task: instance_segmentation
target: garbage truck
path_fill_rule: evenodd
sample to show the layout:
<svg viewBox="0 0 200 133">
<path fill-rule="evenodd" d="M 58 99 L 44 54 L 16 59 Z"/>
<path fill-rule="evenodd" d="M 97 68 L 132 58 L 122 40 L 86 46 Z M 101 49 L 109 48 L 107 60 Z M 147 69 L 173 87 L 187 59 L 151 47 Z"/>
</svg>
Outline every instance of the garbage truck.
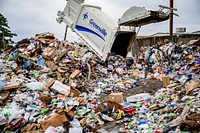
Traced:
<svg viewBox="0 0 200 133">
<path fill-rule="evenodd" d="M 72 29 L 72 31 L 76 33 L 86 44 L 100 59 L 105 61 L 107 58 L 109 53 L 114 53 L 125 57 L 130 50 L 136 37 L 137 33 L 135 29 L 138 27 L 152 23 L 160 22 L 169 19 L 169 16 L 174 9 L 164 6 L 160 6 L 160 9 L 156 11 L 148 10 L 143 7 L 138 7 L 134 6 L 127 10 L 118 21 L 118 22 L 114 20 L 101 10 L 101 7 L 96 6 L 92 5 L 84 4 L 84 0 L 68 0 L 66 6 L 63 11 L 58 11 L 57 16 L 57 22 L 60 23 L 64 22 L 68 27 Z"/>
</svg>

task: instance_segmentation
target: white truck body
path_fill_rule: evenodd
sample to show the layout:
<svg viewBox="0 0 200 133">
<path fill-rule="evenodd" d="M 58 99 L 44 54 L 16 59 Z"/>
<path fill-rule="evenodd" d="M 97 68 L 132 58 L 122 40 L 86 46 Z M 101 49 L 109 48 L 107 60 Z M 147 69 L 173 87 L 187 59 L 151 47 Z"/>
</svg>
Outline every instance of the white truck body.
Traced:
<svg viewBox="0 0 200 133">
<path fill-rule="evenodd" d="M 143 25 L 146 23 L 149 23 L 166 20 L 168 16 L 162 16 L 162 20 L 158 20 L 152 21 L 152 18 L 150 21 L 141 23 L 142 22 L 137 23 L 137 21 L 149 17 L 149 13 L 151 17 L 151 14 L 146 9 L 138 7 L 135 8 L 134 9 L 130 8 L 123 16 L 119 22 L 117 22 L 112 19 L 103 12 L 102 12 L 100 7 L 84 4 L 84 0 L 68 0 L 67 4 L 64 10 L 65 11 L 59 11 L 57 20 L 59 24 L 60 23 L 63 22 L 79 35 L 80 37 L 93 52 L 103 60 L 106 60 L 108 56 L 108 53 L 113 52 L 117 54 L 121 55 L 125 57 L 130 49 L 135 37 L 136 31 L 135 33 L 135 28 L 132 27 L 139 26 L 140 26 L 140 23 Z M 131 11 L 132 9 L 135 13 L 136 8 L 140 10 L 138 14 L 139 14 L 138 19 L 135 17 L 137 17 L 134 12 L 134 17 L 133 19 L 131 15 Z M 141 13 L 142 11 L 143 15 L 141 18 Z"/>
<path fill-rule="evenodd" d="M 105 59 L 107 53 L 108 53 L 112 43 L 113 43 L 114 39 L 113 37 L 117 31 L 118 26 L 116 22 L 111 20 L 104 14 L 102 16 L 101 9 L 99 8 L 88 6 L 84 6 L 84 7 L 81 12 L 80 16 L 77 20 L 77 21 L 76 25 L 74 29 L 78 35 L 79 34 L 82 37 L 90 48 L 101 58 Z M 95 16 L 99 16 L 98 18 Z M 91 43 L 92 45 L 92 46 L 90 45 Z"/>
</svg>

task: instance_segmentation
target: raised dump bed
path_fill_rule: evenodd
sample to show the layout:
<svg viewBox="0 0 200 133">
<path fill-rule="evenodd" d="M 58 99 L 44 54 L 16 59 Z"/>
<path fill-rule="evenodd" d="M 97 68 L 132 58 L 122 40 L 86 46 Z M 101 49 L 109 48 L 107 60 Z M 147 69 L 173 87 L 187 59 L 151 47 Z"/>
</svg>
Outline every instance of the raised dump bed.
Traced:
<svg viewBox="0 0 200 133">
<path fill-rule="evenodd" d="M 134 41 L 136 34 L 135 27 L 140 26 L 146 25 L 146 24 L 158 22 L 167 20 L 172 9 L 169 8 L 167 12 L 164 13 L 162 10 L 164 7 L 157 11 L 151 11 L 144 8 L 138 7 L 132 7 L 125 12 L 122 17 L 118 22 L 115 21 L 105 13 L 101 11 L 101 7 L 90 5 L 84 4 L 84 0 L 68 0 L 67 4 L 64 10 L 58 12 L 58 17 L 57 19 L 58 23 L 64 22 L 67 25 L 75 32 L 84 40 L 88 47 L 90 47 L 93 52 L 103 60 L 106 60 L 108 56 L 108 53 L 113 52 L 122 56 L 125 57 L 130 49 Z"/>
</svg>

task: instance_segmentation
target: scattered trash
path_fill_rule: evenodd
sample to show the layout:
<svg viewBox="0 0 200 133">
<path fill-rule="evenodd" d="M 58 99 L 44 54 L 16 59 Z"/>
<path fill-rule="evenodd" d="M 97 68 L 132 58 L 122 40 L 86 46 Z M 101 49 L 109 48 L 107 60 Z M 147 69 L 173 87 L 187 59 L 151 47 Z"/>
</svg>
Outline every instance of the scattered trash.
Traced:
<svg viewBox="0 0 200 133">
<path fill-rule="evenodd" d="M 165 132 L 200 132 L 200 126 L 199 120 L 200 110 L 200 79 L 199 70 L 200 48 L 199 41 L 190 41 L 189 45 L 181 45 L 177 44 L 169 45 L 169 47 L 176 46 L 183 47 L 184 52 L 177 51 L 176 47 L 167 52 L 163 45 L 155 47 L 142 48 L 142 53 L 138 53 L 136 57 L 140 57 L 140 54 L 144 54 L 143 58 L 134 59 L 134 62 L 130 62 L 126 66 L 126 59 L 113 53 L 109 55 L 107 62 L 103 62 L 85 46 L 80 45 L 77 43 L 73 44 L 66 41 L 59 41 L 50 33 L 43 33 L 37 34 L 35 38 L 27 39 L 21 41 L 17 43 L 17 47 L 10 50 L 7 48 L 3 53 L 0 60 L 4 65 L 0 67 L 0 132 L 11 132 L 15 131 L 24 132 L 43 132 L 47 133 L 80 132 L 111 132 L 117 130 L 121 132 L 150 132 L 154 133 Z M 161 55 L 160 49 L 162 49 L 165 55 Z M 149 57 L 149 50 L 154 51 Z M 160 83 L 160 88 L 155 87 Z M 15 46 L 11 44 L 9 47 Z"/>
</svg>

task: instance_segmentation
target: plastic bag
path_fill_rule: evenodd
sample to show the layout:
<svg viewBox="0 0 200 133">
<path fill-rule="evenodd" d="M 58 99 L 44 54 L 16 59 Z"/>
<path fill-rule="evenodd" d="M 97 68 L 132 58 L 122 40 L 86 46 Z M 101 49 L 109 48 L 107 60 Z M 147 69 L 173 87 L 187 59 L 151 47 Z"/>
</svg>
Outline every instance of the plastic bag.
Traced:
<svg viewBox="0 0 200 133">
<path fill-rule="evenodd" d="M 55 128 L 55 127 L 50 126 L 50 128 L 49 126 L 45 132 L 46 133 L 64 133 L 64 128 L 60 126 Z"/>
<path fill-rule="evenodd" d="M 70 122 L 70 123 L 72 127 L 70 127 L 69 132 L 70 133 L 82 133 L 82 128 L 79 121 L 75 118 L 74 117 L 73 121 Z"/>
<path fill-rule="evenodd" d="M 41 88 L 45 88 L 43 83 L 37 82 L 33 82 L 26 84 L 27 88 L 31 89 L 32 90 L 40 90 Z"/>
<path fill-rule="evenodd" d="M 186 76 L 182 76 L 179 80 L 179 82 L 182 82 L 180 83 L 185 84 L 188 79 Z"/>
<path fill-rule="evenodd" d="M 0 126 L 6 124 L 7 122 L 7 121 L 6 117 L 2 114 L 0 114 Z"/>
<path fill-rule="evenodd" d="M 18 118 L 22 115 L 21 114 L 25 113 L 25 110 L 20 110 L 20 109 L 15 102 L 12 102 L 9 106 L 8 104 L 6 109 L 5 107 L 2 112 L 2 114 L 8 117 L 8 123 L 14 119 L 14 118 Z"/>
</svg>

